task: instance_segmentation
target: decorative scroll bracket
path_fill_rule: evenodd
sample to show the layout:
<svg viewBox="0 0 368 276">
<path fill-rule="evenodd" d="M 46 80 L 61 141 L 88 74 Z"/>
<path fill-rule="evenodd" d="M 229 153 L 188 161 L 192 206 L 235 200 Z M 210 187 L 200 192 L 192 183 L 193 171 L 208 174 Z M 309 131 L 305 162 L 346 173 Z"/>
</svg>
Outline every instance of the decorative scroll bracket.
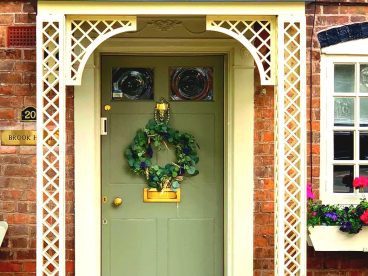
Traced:
<svg viewBox="0 0 368 276">
<path fill-rule="evenodd" d="M 113 16 L 109 15 L 103 16 L 88 15 L 78 16 L 68 16 L 66 20 L 66 52 L 69 56 L 66 60 L 66 85 L 80 85 L 83 71 L 89 57 L 100 44 L 112 36 L 125 32 L 136 31 L 137 27 L 137 20 L 135 16 Z"/>
<path fill-rule="evenodd" d="M 232 37 L 241 43 L 250 53 L 254 59 L 260 74 L 261 84 L 264 85 L 275 85 L 276 83 L 275 77 L 276 73 L 276 18 L 271 16 L 264 16 L 260 17 L 252 16 L 207 16 L 206 22 L 207 26 L 206 25 L 207 30 L 220 32 Z"/>
</svg>

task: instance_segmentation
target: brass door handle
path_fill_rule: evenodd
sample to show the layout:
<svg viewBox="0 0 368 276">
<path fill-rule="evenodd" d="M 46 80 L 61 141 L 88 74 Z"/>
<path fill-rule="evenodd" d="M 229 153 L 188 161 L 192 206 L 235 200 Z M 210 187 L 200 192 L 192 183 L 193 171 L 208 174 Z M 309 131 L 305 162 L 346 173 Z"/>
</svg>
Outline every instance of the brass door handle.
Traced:
<svg viewBox="0 0 368 276">
<path fill-rule="evenodd" d="M 118 197 L 116 197 L 113 201 L 114 208 L 115 207 L 120 207 L 118 206 L 122 205 L 123 201 L 122 198 Z"/>
</svg>

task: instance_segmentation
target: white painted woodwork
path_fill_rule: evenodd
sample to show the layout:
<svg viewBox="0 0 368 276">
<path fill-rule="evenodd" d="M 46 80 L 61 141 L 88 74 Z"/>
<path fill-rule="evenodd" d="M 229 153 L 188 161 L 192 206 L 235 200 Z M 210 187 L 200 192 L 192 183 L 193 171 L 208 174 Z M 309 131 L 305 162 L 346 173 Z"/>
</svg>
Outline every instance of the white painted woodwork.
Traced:
<svg viewBox="0 0 368 276">
<path fill-rule="evenodd" d="M 358 120 L 358 116 L 360 113 L 360 105 L 358 103 L 358 97 L 365 97 L 364 93 L 359 94 L 355 93 L 334 93 L 334 63 L 347 63 L 351 64 L 358 63 L 368 63 L 368 51 L 365 44 L 367 41 L 366 39 L 358 40 L 351 44 L 348 42 L 342 44 L 348 43 L 346 46 L 354 46 L 359 44 L 360 48 L 358 47 L 355 55 L 349 54 L 350 50 L 336 45 L 328 47 L 326 52 L 330 54 L 321 54 L 321 73 L 320 77 L 321 85 L 321 91 L 320 104 L 321 108 L 320 131 L 320 198 L 324 204 L 358 204 L 363 195 L 356 190 L 352 193 L 333 193 L 333 165 L 338 163 L 352 165 L 358 167 L 358 165 L 368 165 L 367 160 L 358 160 L 359 152 L 359 136 L 355 134 L 354 149 L 354 155 L 356 159 L 352 161 L 334 160 L 334 155 L 333 132 L 334 129 L 349 131 L 368 131 L 368 127 L 361 127 L 357 125 L 353 127 L 334 127 L 334 103 L 334 97 L 347 96 L 351 98 L 355 98 L 354 117 L 354 121 Z M 358 86 L 358 76 L 356 73 L 355 80 Z M 365 46 L 363 53 L 358 50 Z M 354 170 L 357 172 L 357 168 Z"/>
<path fill-rule="evenodd" d="M 248 245 L 253 244 L 253 220 L 246 219 L 253 216 L 253 156 L 254 94 L 253 79 L 254 66 L 251 56 L 235 42 L 230 40 L 158 40 L 149 40 L 150 44 L 138 39 L 110 39 L 97 49 L 95 55 L 95 67 L 91 58 L 82 79 L 82 86 L 75 86 L 75 147 L 76 161 L 75 165 L 76 189 L 76 275 L 88 270 L 89 276 L 98 276 L 100 269 L 100 169 L 99 106 L 100 102 L 99 89 L 99 55 L 103 53 L 120 53 L 131 54 L 158 53 L 162 52 L 169 53 L 216 53 L 228 55 L 225 70 L 225 120 L 224 124 L 225 132 L 225 193 L 224 204 L 225 212 L 224 216 L 225 228 L 225 270 L 227 276 L 235 276 L 240 273 L 253 274 L 253 247 Z M 96 137 L 86 144 L 86 137 Z M 96 266 L 90 266 L 91 260 L 96 260 Z M 86 175 L 90 170 L 94 170 L 94 174 Z M 86 248 L 97 249 L 86 252 Z M 90 228 L 97 223 L 98 228 Z M 91 91 L 95 91 L 93 98 Z M 93 78 L 92 69 L 95 73 Z"/>
<path fill-rule="evenodd" d="M 8 226 L 7 222 L 3 221 L 0 221 L 0 248 L 2 243 L 8 228 Z"/>
<path fill-rule="evenodd" d="M 65 35 L 63 31 L 65 27 L 65 17 L 61 15 L 47 16 L 38 15 L 37 20 L 37 132 L 37 269 L 37 275 L 65 275 L 65 149 L 65 137 L 66 133 L 65 126 L 65 84 L 64 71 L 65 67 L 64 52 Z"/>
<path fill-rule="evenodd" d="M 232 15 L 246 16 L 251 15 L 278 16 L 278 26 L 271 33 L 271 50 L 274 45 L 278 50 L 277 63 L 271 66 L 271 78 L 277 75 L 276 121 L 276 151 L 275 155 L 276 179 L 276 275 L 306 275 L 305 224 L 305 181 L 305 135 L 306 131 L 305 118 L 305 18 L 304 3 L 255 3 L 154 3 L 107 3 L 67 2 L 61 1 L 47 2 L 39 1 L 37 23 L 37 137 L 37 276 L 65 275 L 65 94 L 65 85 L 72 75 L 71 65 L 81 77 L 84 65 L 95 48 L 107 38 L 123 30 L 125 25 L 115 29 L 105 25 L 109 31 L 98 33 L 97 38 L 93 37 L 90 45 L 85 45 L 73 53 L 77 55 L 70 60 L 72 54 L 70 29 L 66 27 L 65 21 L 72 15 L 90 23 L 94 20 L 106 20 L 105 16 L 150 15 L 218 15 L 221 20 L 226 20 L 225 15 L 231 19 Z M 245 53 L 241 50 L 238 58 L 237 47 L 221 45 L 221 40 L 218 45 L 214 41 L 206 45 L 197 45 L 196 51 L 207 53 L 225 53 L 229 56 L 228 85 L 229 98 L 226 105 L 225 138 L 229 143 L 226 162 L 227 168 L 226 218 L 228 225 L 226 231 L 227 238 L 226 243 L 226 276 L 252 275 L 253 248 L 249 246 L 244 249 L 244 239 L 252 242 L 253 230 L 252 220 L 253 214 L 252 206 L 244 206 L 244 201 L 251 205 L 253 185 L 241 185 L 244 179 L 253 175 L 253 133 L 238 130 L 244 129 L 244 122 L 252 122 L 252 118 L 241 119 L 238 115 L 250 116 L 249 111 L 243 111 L 244 106 L 253 102 L 253 93 L 249 91 L 240 97 L 242 87 L 238 85 L 248 78 L 252 84 L 253 69 L 235 70 L 236 62 Z M 108 46 L 116 52 L 139 52 L 139 48 L 150 53 L 154 50 L 140 46 L 134 47 L 128 44 Z M 164 45 L 155 52 L 169 53 L 175 45 L 175 52 L 191 52 L 192 46 L 185 51 L 185 46 L 170 40 L 169 45 Z M 93 115 L 88 122 L 92 130 L 98 130 L 99 121 Z M 96 188 L 86 198 L 97 200 L 98 185 L 94 182 L 88 184 Z M 230 35 L 242 43 L 241 31 L 233 29 Z M 93 151 L 100 145 L 92 134 L 93 140 L 88 148 Z M 90 162 L 89 170 L 94 168 L 98 175 L 98 163 Z M 91 232 L 94 239 L 100 233 L 96 230 Z M 92 252 L 92 259 L 97 260 L 98 252 Z M 242 41 L 245 46 L 255 55 L 249 44 Z M 97 113 L 95 97 L 91 106 Z M 97 217 L 89 218 L 89 224 L 100 217 L 93 213 Z M 95 77 L 95 87 L 99 87 L 99 79 Z M 98 160 L 99 156 L 93 155 L 89 160 Z M 248 156 L 250 161 L 244 164 L 244 156 Z M 75 244 L 82 244 L 88 239 L 82 239 Z M 86 146 L 76 142 L 77 155 L 79 146 Z M 240 145 L 238 141 L 249 141 L 244 145 Z M 77 78 L 69 83 L 79 84 Z M 77 248 L 83 254 L 88 246 L 83 249 Z M 80 45 L 78 37 L 74 45 Z M 247 225 L 241 224 L 245 217 Z M 76 186 L 87 185 L 76 182 Z M 99 275 L 97 271 L 89 275 Z M 89 36 L 85 29 L 83 35 Z M 240 77 L 241 73 L 250 75 Z M 90 29 L 96 31 L 92 24 Z M 216 31 L 222 32 L 219 26 Z M 52 139 L 55 143 L 48 143 Z M 77 259 L 77 263 L 84 264 Z M 240 100 L 244 101 L 242 106 Z"/>
<path fill-rule="evenodd" d="M 278 16 L 278 84 L 275 105 L 276 112 L 275 121 L 275 182 L 276 186 L 275 235 L 275 243 L 276 247 L 275 262 L 276 275 L 306 275 L 306 151 L 306 88 L 305 63 L 306 55 L 305 16 Z"/>
<path fill-rule="evenodd" d="M 276 40 L 271 36 L 275 34 L 276 17 L 272 17 L 238 16 L 207 16 L 207 30 L 221 32 L 237 40 L 244 45 L 244 46 L 250 53 L 255 61 L 259 72 L 262 85 L 271 85 L 275 84 L 276 50 L 275 43 L 276 45 Z"/>
<path fill-rule="evenodd" d="M 364 227 L 359 233 L 355 234 L 344 233 L 339 230 L 339 226 L 315 226 L 313 227 L 308 227 L 309 237 L 308 237 L 310 245 L 314 247 L 314 250 L 319 251 L 355 251 L 368 252 L 368 227 Z"/>
</svg>

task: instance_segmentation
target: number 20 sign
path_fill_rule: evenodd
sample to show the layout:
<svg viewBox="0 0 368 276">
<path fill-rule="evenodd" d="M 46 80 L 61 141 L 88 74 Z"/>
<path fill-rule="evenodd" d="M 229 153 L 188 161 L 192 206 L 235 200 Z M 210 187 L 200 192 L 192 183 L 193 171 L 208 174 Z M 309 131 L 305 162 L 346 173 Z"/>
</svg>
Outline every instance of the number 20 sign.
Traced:
<svg viewBox="0 0 368 276">
<path fill-rule="evenodd" d="M 23 109 L 21 113 L 21 121 L 29 122 L 33 122 L 36 121 L 36 108 L 31 106 Z"/>
</svg>

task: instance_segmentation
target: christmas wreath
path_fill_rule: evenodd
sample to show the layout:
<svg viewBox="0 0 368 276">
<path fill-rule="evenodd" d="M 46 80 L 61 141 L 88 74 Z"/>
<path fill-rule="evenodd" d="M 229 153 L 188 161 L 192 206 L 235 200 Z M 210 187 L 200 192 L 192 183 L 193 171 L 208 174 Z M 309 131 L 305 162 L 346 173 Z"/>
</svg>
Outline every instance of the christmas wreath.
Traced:
<svg viewBox="0 0 368 276">
<path fill-rule="evenodd" d="M 179 187 L 185 176 L 193 176 L 198 174 L 199 172 L 196 168 L 199 158 L 197 152 L 198 145 L 192 135 L 187 133 L 182 133 L 172 128 L 166 122 L 158 122 L 152 119 L 147 124 L 144 129 L 139 129 L 136 134 L 132 142 L 125 151 L 125 156 L 132 171 L 137 174 L 145 177 L 150 188 L 155 188 L 159 191 L 165 188 L 170 188 L 175 191 Z M 175 149 L 176 161 L 165 165 L 164 167 L 152 163 L 153 150 L 161 150 L 164 148 L 169 149 L 168 145 L 172 145 Z"/>
</svg>

